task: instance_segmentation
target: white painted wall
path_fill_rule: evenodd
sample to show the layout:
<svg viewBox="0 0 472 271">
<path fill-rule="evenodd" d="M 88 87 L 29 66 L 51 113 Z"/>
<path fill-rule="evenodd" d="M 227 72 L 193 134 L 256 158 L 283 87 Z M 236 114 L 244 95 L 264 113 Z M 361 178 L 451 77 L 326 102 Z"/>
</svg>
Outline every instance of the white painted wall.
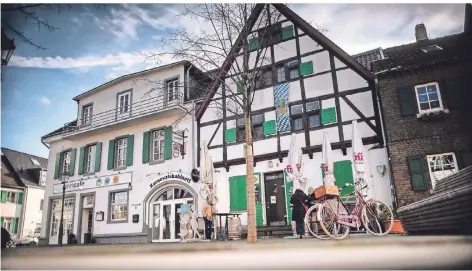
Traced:
<svg viewBox="0 0 472 271">
<path fill-rule="evenodd" d="M 41 223 L 43 211 L 41 209 L 41 202 L 44 198 L 45 190 L 44 188 L 28 187 L 27 190 L 27 194 L 25 210 L 23 229 L 23 234 L 30 233 L 34 233 L 37 223 Z"/>
<path fill-rule="evenodd" d="M 18 205 L 20 204 L 5 202 L 7 203 L 1 203 L 1 216 L 6 217 L 21 217 L 22 207 L 24 205 Z M 24 191 L 23 190 L 10 188 L 2 187 L 1 190 L 6 191 L 10 191 L 18 193 L 24 193 Z"/>
</svg>

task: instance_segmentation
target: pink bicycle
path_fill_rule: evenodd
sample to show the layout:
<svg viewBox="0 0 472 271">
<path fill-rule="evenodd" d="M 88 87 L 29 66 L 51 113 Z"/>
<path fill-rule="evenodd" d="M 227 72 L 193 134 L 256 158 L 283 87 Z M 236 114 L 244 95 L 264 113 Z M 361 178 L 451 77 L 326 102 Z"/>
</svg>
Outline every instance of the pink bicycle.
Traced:
<svg viewBox="0 0 472 271">
<path fill-rule="evenodd" d="M 368 233 L 377 236 L 382 236 L 388 234 L 391 230 L 393 223 L 393 212 L 389 206 L 379 201 L 371 199 L 367 200 L 363 199 L 367 197 L 360 192 L 368 187 L 364 180 L 360 180 L 355 183 L 353 192 L 347 195 L 348 199 L 355 196 L 356 202 L 354 209 L 351 211 L 346 206 L 342 199 L 338 196 L 329 196 L 319 204 L 317 215 L 317 219 L 324 233 L 331 238 L 339 240 L 344 239 L 349 233 L 351 227 L 359 229 L 362 225 Z M 354 186 L 351 184 L 346 184 L 342 189 L 348 186 Z"/>
</svg>

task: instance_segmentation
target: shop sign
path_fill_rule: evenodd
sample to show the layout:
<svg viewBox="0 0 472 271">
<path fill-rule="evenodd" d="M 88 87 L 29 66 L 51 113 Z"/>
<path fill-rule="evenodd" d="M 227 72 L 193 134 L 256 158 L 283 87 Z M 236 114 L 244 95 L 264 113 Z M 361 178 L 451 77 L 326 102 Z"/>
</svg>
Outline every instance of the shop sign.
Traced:
<svg viewBox="0 0 472 271">
<path fill-rule="evenodd" d="M 190 175 L 184 173 L 176 172 L 170 172 L 168 173 L 162 174 L 158 176 L 155 180 L 151 181 L 150 186 L 150 188 L 152 188 L 158 184 L 165 181 L 174 180 L 178 180 L 183 181 L 189 184 L 190 184 L 192 180 Z"/>
<path fill-rule="evenodd" d="M 88 179 L 74 180 L 66 182 L 66 188 L 65 192 L 81 191 L 82 190 L 91 189 L 110 186 L 122 184 L 131 183 L 132 177 L 131 179 L 132 174 L 129 172 L 125 173 L 110 175 L 97 177 L 93 177 Z M 63 185 L 60 183 L 53 185 L 53 193 L 58 194 L 62 193 Z"/>
</svg>

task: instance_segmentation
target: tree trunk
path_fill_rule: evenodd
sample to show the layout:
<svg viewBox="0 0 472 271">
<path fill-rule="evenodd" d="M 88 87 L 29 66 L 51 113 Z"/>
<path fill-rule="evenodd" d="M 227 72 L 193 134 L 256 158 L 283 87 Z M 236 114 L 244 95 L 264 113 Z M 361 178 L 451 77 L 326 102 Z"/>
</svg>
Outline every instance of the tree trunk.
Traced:
<svg viewBox="0 0 472 271">
<path fill-rule="evenodd" d="M 245 124 L 246 146 L 246 175 L 247 197 L 247 202 L 248 224 L 248 234 L 247 239 L 248 243 L 256 243 L 257 241 L 256 213 L 255 196 L 254 170 L 253 144 L 251 118 L 248 110 L 245 110 L 244 115 Z"/>
</svg>

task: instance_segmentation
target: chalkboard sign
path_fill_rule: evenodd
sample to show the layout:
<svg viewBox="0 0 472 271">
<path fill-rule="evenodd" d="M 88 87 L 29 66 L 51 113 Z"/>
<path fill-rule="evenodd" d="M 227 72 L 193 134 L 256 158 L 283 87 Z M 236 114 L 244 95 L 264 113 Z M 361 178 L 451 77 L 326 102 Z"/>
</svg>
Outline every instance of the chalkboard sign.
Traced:
<svg viewBox="0 0 472 271">
<path fill-rule="evenodd" d="M 139 214 L 133 214 L 132 219 L 133 219 L 133 223 L 139 223 Z"/>
</svg>

